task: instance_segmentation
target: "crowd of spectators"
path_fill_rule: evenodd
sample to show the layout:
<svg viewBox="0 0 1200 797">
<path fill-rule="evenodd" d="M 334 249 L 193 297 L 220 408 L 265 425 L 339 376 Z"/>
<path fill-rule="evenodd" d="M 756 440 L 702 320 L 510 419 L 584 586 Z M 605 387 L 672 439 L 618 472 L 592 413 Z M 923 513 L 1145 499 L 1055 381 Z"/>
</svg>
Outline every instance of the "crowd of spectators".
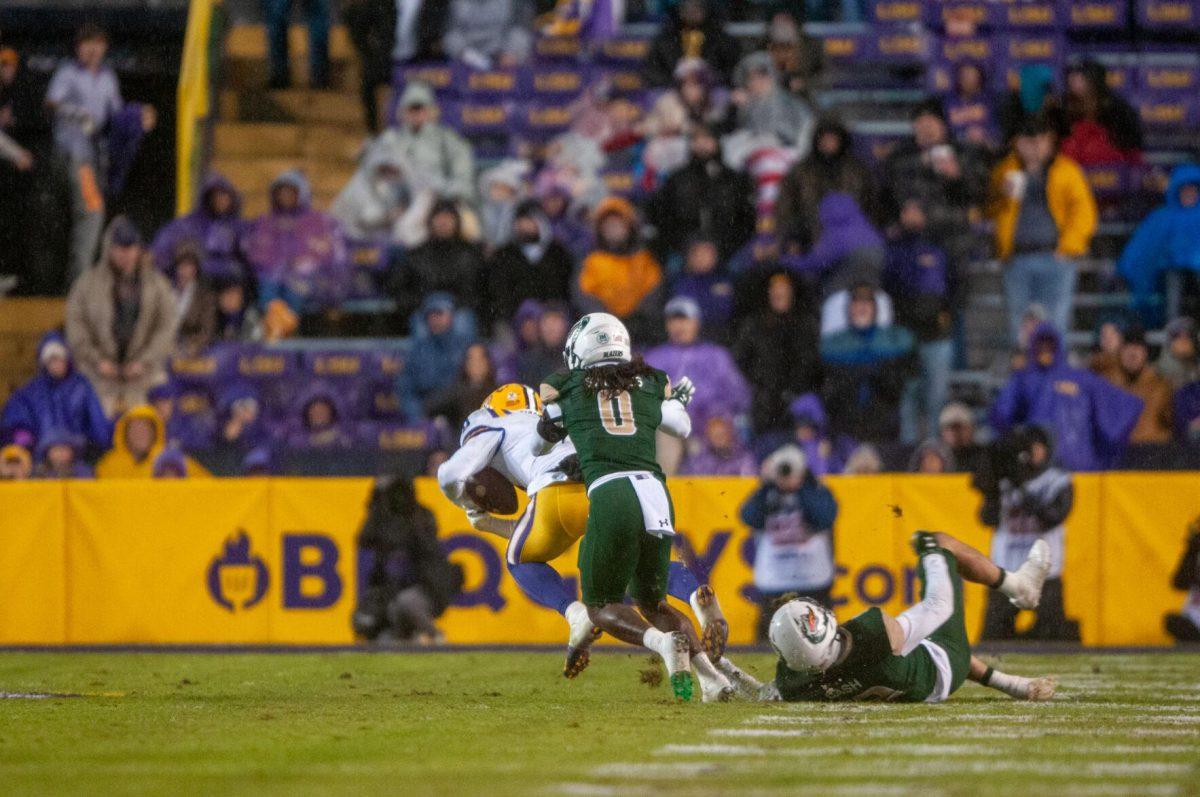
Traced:
<svg viewBox="0 0 1200 797">
<path fill-rule="evenodd" d="M 372 291 L 393 300 L 396 324 L 410 344 L 386 394 L 374 398 L 397 423 L 453 429 L 500 379 L 536 383 L 555 367 L 571 320 L 601 309 L 623 319 L 651 365 L 696 382 L 695 440 L 662 451 L 669 472 L 753 475 L 779 448 L 800 454 L 812 475 L 876 472 L 897 441 L 910 448 L 914 472 L 971 471 L 980 463 L 975 412 L 950 400 L 950 373 L 962 354 L 968 263 L 990 254 L 1002 263 L 1014 371 L 986 416 L 992 433 L 1037 423 L 1053 434 L 1060 463 L 1073 471 L 1115 467 L 1128 443 L 1200 440 L 1200 379 L 1194 321 L 1177 317 L 1157 363 L 1142 329 L 1155 323 L 1162 274 L 1200 266 L 1200 166 L 1177 167 L 1162 206 L 1141 224 L 1119 265 L 1136 298 L 1130 315 L 1105 327 L 1091 368 L 1071 365 L 1061 339 L 1070 329 L 1078 259 L 1088 255 L 1099 212 L 1083 167 L 1138 159 L 1143 137 L 1137 115 L 1090 62 L 1067 70 L 1058 94 L 1054 76 L 1024 69 L 1012 94 L 995 95 L 981 66 L 959 68 L 950 91 L 912 107 L 909 133 L 879 164 L 860 158 L 844 120 L 821 113 L 811 94 L 822 61 L 797 9 L 769 13 L 761 48 L 748 52 L 726 32 L 720 3 L 684 0 L 669 10 L 643 61 L 644 80 L 662 89 L 645 112 L 617 93 L 582 91 L 566 133 L 500 158 L 485 158 L 440 110 L 436 87 L 412 78 L 398 91 L 393 118 L 364 144 L 359 169 L 328 210 L 315 206 L 304 174 L 284 171 L 269 186 L 270 209 L 256 220 L 243 217 L 239 192 L 220 174 L 204 180 L 193 210 L 146 238 L 129 219 L 117 216 L 100 236 L 113 153 L 154 126 L 154 110 L 122 100 L 114 73 L 104 63 L 104 32 L 86 27 L 44 98 L 53 113 L 56 146 L 73 168 L 72 273 L 64 334 L 43 343 L 39 375 L 10 398 L 0 423 L 6 441 L 23 448 L 36 474 L 81 474 L 101 453 L 96 475 L 193 475 L 203 470 L 182 451 L 226 446 L 244 453 L 248 468 L 263 468 L 273 448 L 351 449 L 357 441 L 352 401 L 324 381 L 287 398 L 287 423 L 266 424 L 265 397 L 235 382 L 183 423 L 169 359 L 200 354 L 217 344 L 278 341 L 355 294 L 361 248 L 382 252 L 369 276 Z M 344 10 L 364 62 L 363 95 L 374 128 L 380 61 L 406 63 L 442 58 L 477 69 L 508 68 L 529 58 L 537 35 L 566 32 L 596 43 L 616 31 L 613 2 L 561 3 L 535 22 L 529 4 L 516 0 L 384 3 L 359 0 Z M 287 85 L 285 36 L 272 35 L 272 87 Z M 29 166 L 17 134 L 0 139 L 0 153 L 18 170 Z M 615 166 L 635 175 L 638 191 L 616 191 L 604 177 Z M 309 48 L 315 85 L 329 80 L 320 46 Z M 313 0 L 308 23 L 315 41 L 323 35 L 322 3 Z M 381 36 L 369 22 L 390 13 L 396 36 Z M 286 18 L 288 2 L 272 0 L 269 23 Z M 18 118 L 0 104 L 0 134 Z M 1 51 L 0 81 L 15 55 Z M 855 3 L 842 3 L 836 14 L 855 16 Z"/>
</svg>

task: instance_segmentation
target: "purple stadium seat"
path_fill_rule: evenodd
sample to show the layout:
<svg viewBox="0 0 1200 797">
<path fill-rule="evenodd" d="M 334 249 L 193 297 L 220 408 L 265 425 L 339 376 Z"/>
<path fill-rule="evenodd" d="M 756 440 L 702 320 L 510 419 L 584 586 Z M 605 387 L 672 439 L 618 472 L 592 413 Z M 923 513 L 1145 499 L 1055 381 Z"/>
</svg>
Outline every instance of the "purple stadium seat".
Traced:
<svg viewBox="0 0 1200 797">
<path fill-rule="evenodd" d="M 393 78 L 393 85 L 399 89 L 411 80 L 423 82 L 430 86 L 440 98 L 453 91 L 454 83 L 454 67 L 446 63 L 414 63 L 395 66 Z"/>
<path fill-rule="evenodd" d="M 178 437 L 180 442 L 187 451 L 205 450 L 212 445 L 217 423 L 217 405 L 212 391 L 208 386 L 184 384 L 180 387 L 175 403 L 175 414 L 170 425 L 171 432 Z"/>
<path fill-rule="evenodd" d="M 650 46 L 650 40 L 645 38 L 629 38 L 615 37 L 603 43 L 597 55 L 597 61 L 602 63 L 640 68 L 649 54 Z"/>
<path fill-rule="evenodd" d="M 1198 102 L 1194 94 L 1181 94 L 1177 92 L 1156 92 L 1138 91 L 1130 100 L 1138 110 L 1142 122 L 1145 127 L 1167 131 L 1178 131 L 1182 128 L 1197 126 Z"/>
<path fill-rule="evenodd" d="M 1055 0 L 1010 0 L 1002 4 L 1001 26 L 1010 30 L 1061 29 L 1067 24 L 1067 10 Z"/>
<path fill-rule="evenodd" d="M 922 0 L 872 0 L 870 7 L 871 17 L 875 23 L 880 24 L 913 23 L 922 21 L 923 5 Z"/>
<path fill-rule="evenodd" d="M 1004 9 L 1001 4 L 987 0 L 927 0 L 924 6 L 924 19 L 928 26 L 940 29 L 953 21 L 968 22 L 978 28 L 992 28 L 1000 26 L 1004 19 Z"/>
<path fill-rule="evenodd" d="M 561 102 L 534 102 L 521 106 L 518 114 L 521 124 L 521 129 L 525 137 L 536 140 L 545 140 L 565 132 L 571 123 L 573 115 L 570 100 Z"/>
<path fill-rule="evenodd" d="M 1197 25 L 1200 25 L 1200 2 L 1196 0 L 1135 0 L 1135 17 L 1138 27 L 1149 30 L 1189 30 L 1194 32 Z"/>
<path fill-rule="evenodd" d="M 569 61 L 579 59 L 583 51 L 582 43 L 579 38 L 571 36 L 540 36 L 535 40 L 534 49 L 534 54 L 537 59 L 548 61 Z"/>
<path fill-rule="evenodd" d="M 878 29 L 867 37 L 866 50 L 868 58 L 884 63 L 896 65 L 922 64 L 927 60 L 930 47 L 929 38 L 924 32 L 899 29 Z"/>
<path fill-rule="evenodd" d="M 241 345 L 237 353 L 236 366 L 237 375 L 252 382 L 258 387 L 267 414 L 274 417 L 283 417 L 287 413 L 291 400 L 303 386 L 305 381 L 299 373 L 299 356 L 294 352 L 284 351 L 253 345 Z"/>
<path fill-rule="evenodd" d="M 1018 74 L 1021 67 L 1028 64 L 1044 64 L 1050 66 L 1055 74 L 1059 74 L 1064 64 L 1064 41 L 1055 31 L 1042 33 L 1007 33 L 996 37 L 997 62 L 1004 64 L 1004 74 L 1009 85 L 1015 85 L 1018 79 Z"/>
<path fill-rule="evenodd" d="M 605 82 L 613 94 L 625 96 L 639 95 L 649 90 L 649 86 L 644 74 L 639 68 L 631 66 L 603 65 L 592 69 L 589 79 L 589 83 Z"/>
<path fill-rule="evenodd" d="M 641 183 L 636 172 L 631 169 L 612 168 L 601 171 L 601 175 L 608 193 L 636 201 L 642 194 Z"/>
<path fill-rule="evenodd" d="M 565 97 L 572 98 L 578 96 L 586 87 L 588 80 L 587 72 L 581 67 L 568 63 L 558 64 L 539 64 L 522 71 L 520 91 L 522 96 L 532 96 L 537 99 L 548 99 L 555 100 Z"/>
<path fill-rule="evenodd" d="M 499 98 L 511 98 L 517 95 L 522 79 L 521 73 L 523 69 L 511 69 L 478 70 L 464 64 L 457 64 L 454 70 L 454 85 L 458 96 L 464 99 Z"/>
<path fill-rule="evenodd" d="M 347 244 L 352 280 L 349 297 L 355 299 L 377 298 L 378 294 L 377 283 L 379 278 L 386 270 L 388 263 L 388 245 L 387 241 L 348 240 Z"/>
<path fill-rule="evenodd" d="M 173 355 L 170 361 L 169 368 L 173 381 L 185 385 L 211 385 L 218 384 L 232 377 L 235 372 L 235 363 L 238 349 L 236 344 L 219 344 L 211 347 L 202 354 L 195 356 L 187 356 Z"/>
<path fill-rule="evenodd" d="M 1163 62 L 1144 63 L 1137 68 L 1137 86 L 1143 90 L 1162 94 L 1179 93 L 1194 95 L 1200 90 L 1200 63 L 1190 58 L 1190 63 L 1183 61 L 1175 63 Z"/>
<path fill-rule="evenodd" d="M 1060 7 L 1070 30 L 1111 29 L 1121 28 L 1126 24 L 1128 9 L 1126 0 L 1059 0 Z"/>
<path fill-rule="evenodd" d="M 498 98 L 491 99 L 481 98 L 476 101 L 463 101 L 455 104 L 444 116 L 448 124 L 469 137 L 473 136 L 496 135 L 503 134 L 509 131 L 516 107 L 514 101 Z"/>
<path fill-rule="evenodd" d="M 1120 164 L 1086 167 L 1085 173 L 1097 200 L 1111 200 L 1121 197 L 1127 192 L 1129 184 L 1129 172 L 1126 166 Z"/>
<path fill-rule="evenodd" d="M 373 450 L 388 451 L 424 451 L 436 445 L 438 437 L 431 424 L 425 423 L 413 425 L 373 421 L 368 421 L 357 424 L 357 439 L 360 444 Z"/>
<path fill-rule="evenodd" d="M 827 63 L 841 65 L 850 65 L 864 60 L 871 55 L 869 50 L 870 44 L 867 34 L 853 33 L 824 35 L 821 40 L 824 58 Z"/>
<path fill-rule="evenodd" d="M 988 74 L 992 90 L 997 91 L 1004 89 L 1006 84 L 1003 66 L 1003 60 L 999 58 L 997 43 L 990 38 L 978 37 L 963 38 L 943 37 L 936 40 L 932 45 L 933 57 L 926 70 L 926 81 L 928 89 L 935 93 L 943 94 L 951 91 L 954 71 L 958 64 L 968 62 L 976 63 L 982 66 Z"/>
</svg>

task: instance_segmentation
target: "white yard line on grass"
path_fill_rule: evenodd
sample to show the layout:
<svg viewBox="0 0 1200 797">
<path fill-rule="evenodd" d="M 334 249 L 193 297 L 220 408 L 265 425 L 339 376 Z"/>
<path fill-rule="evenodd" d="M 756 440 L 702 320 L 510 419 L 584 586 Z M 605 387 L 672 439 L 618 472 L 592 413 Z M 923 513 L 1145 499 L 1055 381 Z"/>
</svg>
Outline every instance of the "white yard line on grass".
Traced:
<svg viewBox="0 0 1200 797">
<path fill-rule="evenodd" d="M 1179 737 L 1197 739 L 1196 729 L 1188 727 L 1139 728 L 1097 728 L 1072 726 L 1040 729 L 1025 727 L 1020 730 L 996 728 L 976 728 L 968 731 L 973 739 L 1001 739 L 1024 740 L 1043 737 Z M 844 726 L 810 727 L 804 729 L 778 728 L 741 728 L 711 729 L 708 734 L 715 736 L 755 738 L 798 738 L 827 737 L 847 730 Z M 857 737 L 870 738 L 895 738 L 896 729 L 884 727 L 876 728 L 863 726 L 853 728 L 853 734 Z M 960 739 L 965 730 L 952 726 L 939 727 L 931 722 L 931 727 L 921 732 L 926 735 L 939 734 Z"/>
<path fill-rule="evenodd" d="M 954 744 L 914 743 L 871 745 L 810 745 L 766 748 L 751 744 L 667 744 L 655 751 L 655 756 L 691 756 L 758 757 L 765 755 L 795 757 L 819 757 L 843 755 L 855 757 L 898 756 L 930 757 L 935 756 L 961 756 L 985 758 L 1012 756 L 1018 752 L 1002 746 L 984 746 L 973 743 Z M 1057 750 L 1052 754 L 1052 758 L 1064 758 L 1090 756 L 1138 755 L 1151 754 L 1164 755 L 1190 753 L 1200 750 L 1200 746 L 1178 745 L 1073 745 L 1066 749 Z"/>
</svg>

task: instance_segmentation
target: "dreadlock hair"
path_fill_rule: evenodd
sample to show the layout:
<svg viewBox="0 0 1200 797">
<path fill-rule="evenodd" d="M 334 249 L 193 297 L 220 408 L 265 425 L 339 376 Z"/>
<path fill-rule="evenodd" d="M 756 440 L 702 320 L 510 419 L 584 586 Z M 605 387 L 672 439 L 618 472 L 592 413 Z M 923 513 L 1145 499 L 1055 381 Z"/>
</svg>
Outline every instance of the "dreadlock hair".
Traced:
<svg viewBox="0 0 1200 797">
<path fill-rule="evenodd" d="M 620 392 L 633 390 L 637 387 L 639 378 L 650 376 L 655 370 L 645 362 L 641 355 L 635 355 L 630 362 L 596 366 L 584 370 L 583 388 L 590 393 L 603 395 L 607 397 Z"/>
</svg>

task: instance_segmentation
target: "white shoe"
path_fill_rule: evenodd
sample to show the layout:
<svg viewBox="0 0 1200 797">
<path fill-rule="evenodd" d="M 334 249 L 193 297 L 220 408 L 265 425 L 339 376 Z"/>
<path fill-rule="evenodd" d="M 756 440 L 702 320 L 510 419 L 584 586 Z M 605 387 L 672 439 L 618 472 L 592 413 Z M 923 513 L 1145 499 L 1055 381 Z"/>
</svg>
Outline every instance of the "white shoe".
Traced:
<svg viewBox="0 0 1200 797">
<path fill-rule="evenodd" d="M 706 653 L 700 653 L 692 658 L 692 666 L 701 687 L 702 702 L 728 702 L 735 696 L 736 691 L 727 677 L 714 666 Z"/>
<path fill-rule="evenodd" d="M 690 597 L 689 602 L 693 612 L 700 624 L 702 633 L 701 638 L 702 646 L 712 661 L 719 661 L 724 654 L 729 634 L 729 625 L 722 611 L 712 588 L 707 584 L 699 587 Z"/>
<path fill-rule="evenodd" d="M 589 647 L 601 633 L 593 624 L 585 605 L 577 601 L 566 608 L 565 616 L 570 628 L 567 653 L 563 673 L 566 678 L 572 679 L 579 675 L 590 663 Z"/>
<path fill-rule="evenodd" d="M 1027 700 L 1040 702 L 1051 700 L 1055 694 L 1057 685 L 1055 679 L 1051 677 L 1042 677 L 1031 679 L 1028 687 Z"/>
<path fill-rule="evenodd" d="M 716 661 L 716 667 L 727 679 L 741 698 L 752 701 L 760 699 L 764 689 L 764 685 L 751 675 L 742 670 L 725 657 Z"/>
<path fill-rule="evenodd" d="M 1038 608 L 1043 585 L 1051 566 L 1050 549 L 1045 540 L 1039 539 L 1033 545 L 1025 561 L 1015 572 L 1008 574 L 1005 586 L 1010 587 L 1006 591 L 1012 604 L 1018 609 L 1027 610 Z"/>
<path fill-rule="evenodd" d="M 687 638 L 681 631 L 662 634 L 658 649 L 653 650 L 663 659 L 676 698 L 681 701 L 690 701 L 693 694 L 693 683 L 690 665 L 690 646 Z"/>
</svg>

